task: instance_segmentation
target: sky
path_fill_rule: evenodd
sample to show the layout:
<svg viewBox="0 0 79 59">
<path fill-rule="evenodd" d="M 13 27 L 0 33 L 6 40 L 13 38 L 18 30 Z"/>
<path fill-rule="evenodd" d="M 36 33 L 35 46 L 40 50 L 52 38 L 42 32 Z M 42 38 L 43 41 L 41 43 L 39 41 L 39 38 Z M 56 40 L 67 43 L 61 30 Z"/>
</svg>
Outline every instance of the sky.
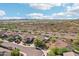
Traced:
<svg viewBox="0 0 79 59">
<path fill-rule="evenodd" d="M 79 3 L 0 3 L 0 19 L 78 19 L 79 17 Z"/>
</svg>

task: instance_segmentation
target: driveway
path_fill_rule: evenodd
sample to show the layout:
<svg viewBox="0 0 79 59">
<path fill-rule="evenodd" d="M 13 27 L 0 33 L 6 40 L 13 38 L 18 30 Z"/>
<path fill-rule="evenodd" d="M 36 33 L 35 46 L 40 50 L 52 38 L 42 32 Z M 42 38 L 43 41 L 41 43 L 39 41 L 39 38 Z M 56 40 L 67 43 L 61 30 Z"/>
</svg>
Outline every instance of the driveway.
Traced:
<svg viewBox="0 0 79 59">
<path fill-rule="evenodd" d="M 26 47 L 16 44 L 15 44 L 11 42 L 3 42 L 1 45 L 8 47 L 17 48 L 19 48 L 21 52 L 26 53 L 27 56 L 42 56 L 43 54 L 44 53 L 40 50 L 38 50 L 33 47 Z"/>
</svg>

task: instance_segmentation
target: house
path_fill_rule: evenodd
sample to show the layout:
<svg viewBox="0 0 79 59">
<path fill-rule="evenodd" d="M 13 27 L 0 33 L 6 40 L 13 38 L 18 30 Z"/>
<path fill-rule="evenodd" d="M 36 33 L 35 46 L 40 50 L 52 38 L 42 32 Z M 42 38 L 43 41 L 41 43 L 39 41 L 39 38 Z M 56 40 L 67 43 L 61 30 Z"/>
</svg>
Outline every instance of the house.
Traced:
<svg viewBox="0 0 79 59">
<path fill-rule="evenodd" d="M 0 56 L 10 56 L 10 50 L 9 50 L 5 48 L 0 47 Z"/>
<path fill-rule="evenodd" d="M 47 42 L 50 38 L 52 35 L 53 34 L 49 33 L 44 34 L 44 33 L 40 36 L 43 41 Z"/>
<path fill-rule="evenodd" d="M 0 51 L 0 56 L 10 56 L 10 52 L 4 51 Z"/>
<path fill-rule="evenodd" d="M 26 43 L 30 43 L 33 42 L 34 38 L 35 39 L 34 35 L 27 35 L 25 36 L 24 36 L 22 41 Z"/>
<path fill-rule="evenodd" d="M 0 37 L 3 38 L 3 37 L 6 38 L 8 36 L 4 34 L 6 31 L 0 31 Z"/>
<path fill-rule="evenodd" d="M 67 52 L 63 53 L 63 56 L 75 56 L 75 53 L 73 52 Z"/>
<path fill-rule="evenodd" d="M 2 34 L 3 37 L 7 37 L 11 35 L 17 35 L 17 33 L 11 31 L 7 31 Z"/>
<path fill-rule="evenodd" d="M 45 42 L 47 42 L 49 40 L 49 36 L 46 36 L 42 35 L 40 36 L 36 36 Z"/>
<path fill-rule="evenodd" d="M 63 40 L 65 39 L 57 39 L 53 44 L 51 40 L 49 43 L 46 43 L 47 46 L 51 48 L 56 47 L 60 48 L 64 48 L 68 46 L 68 44 Z"/>
<path fill-rule="evenodd" d="M 42 36 L 51 36 L 52 34 L 52 32 L 49 32 L 45 33 L 41 33 Z"/>
<path fill-rule="evenodd" d="M 62 40 L 64 39 L 58 39 L 58 41 L 57 39 L 55 43 L 54 43 L 56 47 L 61 48 L 67 47 L 69 45 L 67 43 Z"/>
<path fill-rule="evenodd" d="M 0 36 L 4 34 L 6 31 L 0 31 Z"/>
<path fill-rule="evenodd" d="M 48 41 L 50 37 L 48 36 L 44 36 L 46 35 L 42 36 L 41 35 L 41 39 L 46 42 L 47 41 Z"/>
<path fill-rule="evenodd" d="M 12 35 L 13 32 L 11 31 L 7 31 L 1 35 L 5 36 L 6 35 L 7 36 Z"/>
</svg>

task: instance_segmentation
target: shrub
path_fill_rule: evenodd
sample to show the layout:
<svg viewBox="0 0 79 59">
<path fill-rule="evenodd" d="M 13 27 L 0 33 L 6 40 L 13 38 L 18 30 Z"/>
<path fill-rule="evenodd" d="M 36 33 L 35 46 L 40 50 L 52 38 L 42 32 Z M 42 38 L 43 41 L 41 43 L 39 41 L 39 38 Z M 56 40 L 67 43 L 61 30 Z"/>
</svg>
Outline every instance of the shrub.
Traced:
<svg viewBox="0 0 79 59">
<path fill-rule="evenodd" d="M 64 52 L 68 52 L 70 50 L 67 48 L 58 48 L 57 47 L 50 49 L 50 51 L 48 52 L 48 56 L 52 56 L 59 55 L 63 55 Z"/>
<path fill-rule="evenodd" d="M 15 35 L 14 38 L 16 40 L 20 40 L 21 41 L 22 40 L 21 36 L 17 35 Z"/>
<path fill-rule="evenodd" d="M 56 36 L 51 36 L 49 39 L 50 41 L 55 42 L 57 38 Z"/>
<path fill-rule="evenodd" d="M 12 50 L 11 52 L 11 56 L 20 56 L 20 50 L 16 48 L 17 49 Z"/>
<path fill-rule="evenodd" d="M 13 42 L 15 40 L 13 36 L 10 36 L 6 39 L 10 42 Z"/>
<path fill-rule="evenodd" d="M 45 46 L 45 42 L 43 40 L 39 39 L 35 39 L 34 41 L 34 45 L 37 47 L 41 47 Z"/>
</svg>

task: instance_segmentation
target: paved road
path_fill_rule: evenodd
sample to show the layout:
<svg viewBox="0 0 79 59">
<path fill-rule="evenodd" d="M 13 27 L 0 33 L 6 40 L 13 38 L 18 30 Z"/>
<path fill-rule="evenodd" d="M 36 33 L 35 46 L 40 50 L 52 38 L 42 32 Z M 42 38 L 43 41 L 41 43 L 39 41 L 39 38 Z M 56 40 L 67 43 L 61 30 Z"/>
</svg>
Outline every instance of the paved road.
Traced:
<svg viewBox="0 0 79 59">
<path fill-rule="evenodd" d="M 15 47 L 21 49 L 19 50 L 27 54 L 27 56 L 42 56 L 43 54 L 44 53 L 40 50 L 38 50 L 33 47 L 26 47 L 16 44 L 15 44 L 11 42 L 6 42 L 2 43 L 3 46 L 15 48 Z"/>
</svg>

